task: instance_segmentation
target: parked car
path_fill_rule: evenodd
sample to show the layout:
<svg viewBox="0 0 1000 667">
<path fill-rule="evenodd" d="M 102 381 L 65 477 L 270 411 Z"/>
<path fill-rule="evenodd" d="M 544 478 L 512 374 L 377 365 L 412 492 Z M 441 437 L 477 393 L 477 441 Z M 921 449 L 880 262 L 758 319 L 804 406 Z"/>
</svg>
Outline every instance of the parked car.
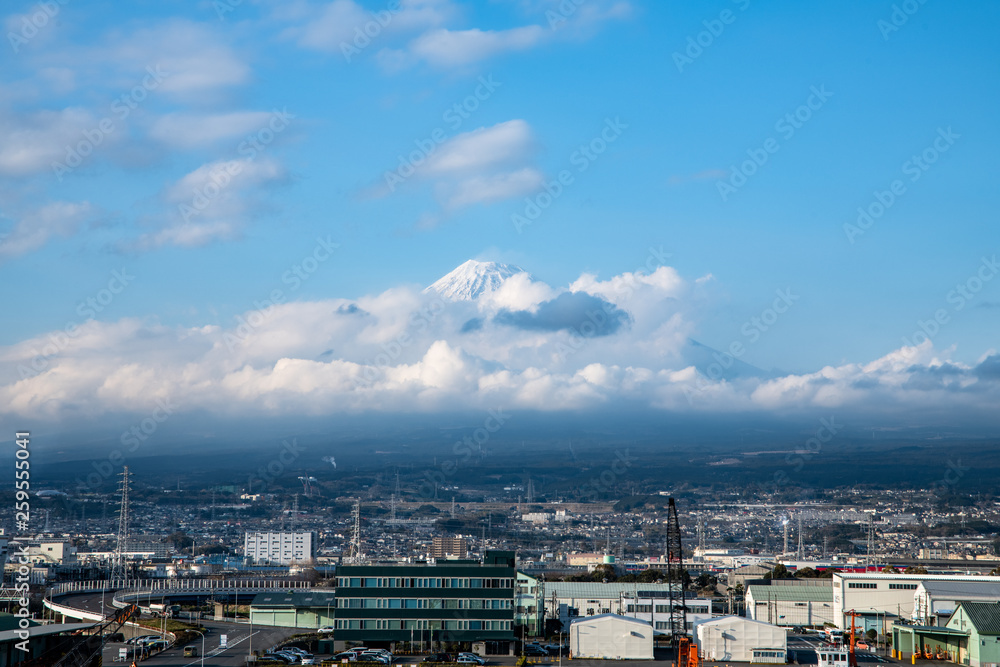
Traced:
<svg viewBox="0 0 1000 667">
<path fill-rule="evenodd" d="M 274 653 L 270 653 L 259 656 L 259 660 L 264 662 L 268 661 L 277 662 L 285 664 L 293 664 L 290 658 L 285 655 Z"/>
<path fill-rule="evenodd" d="M 456 662 L 465 664 L 484 665 L 486 664 L 486 660 L 480 656 L 470 653 L 461 653 L 456 657 Z"/>
<path fill-rule="evenodd" d="M 436 653 L 427 656 L 420 662 L 431 663 L 437 662 L 448 663 L 453 662 L 453 659 L 451 655 L 447 653 Z"/>
<path fill-rule="evenodd" d="M 125 641 L 123 633 L 119 632 L 114 633 L 109 633 L 104 636 L 105 642 L 121 643 Z"/>
<path fill-rule="evenodd" d="M 350 662 L 353 662 L 357 660 L 357 656 L 354 652 L 348 651 L 344 651 L 333 656 L 333 660 L 340 662 L 346 659 Z"/>
<path fill-rule="evenodd" d="M 561 650 L 564 655 L 568 653 L 568 646 L 561 646 L 558 644 L 547 644 L 542 647 L 545 649 L 552 655 L 558 654 Z"/>
<path fill-rule="evenodd" d="M 334 631 L 334 627 L 332 626 L 323 626 L 318 629 L 318 633 L 324 634 L 329 633 L 333 633 Z"/>
<path fill-rule="evenodd" d="M 544 657 L 549 656 L 548 651 L 543 647 L 536 645 L 525 645 L 522 651 L 522 655 L 532 657 Z"/>
</svg>

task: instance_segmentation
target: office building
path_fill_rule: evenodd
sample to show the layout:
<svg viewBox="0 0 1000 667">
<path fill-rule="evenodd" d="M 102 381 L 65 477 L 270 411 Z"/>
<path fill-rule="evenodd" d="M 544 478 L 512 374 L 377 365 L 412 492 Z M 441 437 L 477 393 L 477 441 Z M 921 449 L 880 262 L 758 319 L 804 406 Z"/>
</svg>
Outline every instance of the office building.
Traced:
<svg viewBox="0 0 1000 667">
<path fill-rule="evenodd" d="M 316 532 L 249 532 L 245 534 L 244 555 L 252 563 L 262 565 L 288 565 L 294 563 L 306 563 L 314 560 L 317 538 Z"/>
</svg>

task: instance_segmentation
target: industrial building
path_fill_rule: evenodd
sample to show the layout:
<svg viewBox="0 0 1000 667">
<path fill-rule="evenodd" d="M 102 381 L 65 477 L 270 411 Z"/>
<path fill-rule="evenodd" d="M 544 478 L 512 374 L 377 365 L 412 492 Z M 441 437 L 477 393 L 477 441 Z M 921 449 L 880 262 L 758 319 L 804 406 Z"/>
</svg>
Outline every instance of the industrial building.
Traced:
<svg viewBox="0 0 1000 667">
<path fill-rule="evenodd" d="M 574 659 L 643 660 L 653 660 L 653 629 L 648 623 L 632 618 L 609 613 L 575 619 L 569 627 L 570 657 Z"/>
<path fill-rule="evenodd" d="M 655 630 L 664 630 L 669 628 L 670 615 L 669 584 L 633 583 L 543 582 L 536 595 L 543 599 L 545 618 L 560 620 L 563 628 L 568 628 L 570 623 L 580 617 L 613 614 L 632 617 L 650 623 Z M 688 631 L 697 620 L 711 618 L 711 600 L 700 598 L 686 598 Z"/>
<path fill-rule="evenodd" d="M 834 622 L 833 603 L 833 591 L 828 580 L 818 585 L 783 584 L 778 580 L 768 585 L 751 585 L 747 587 L 745 596 L 747 617 L 751 619 L 781 626 L 797 626 L 820 627 L 825 623 Z"/>
<path fill-rule="evenodd" d="M 394 563 L 340 566 L 337 571 L 336 608 L 334 615 L 335 639 L 381 645 L 393 642 L 417 642 L 432 646 L 438 642 L 466 642 L 479 641 L 505 643 L 513 640 L 514 598 L 516 573 L 514 551 L 486 551 L 482 562 L 471 560 L 451 560 L 409 564 Z"/>
<path fill-rule="evenodd" d="M 990 582 L 955 580 L 946 581 L 924 581 L 919 584 L 914 592 L 914 610 L 910 620 L 921 625 L 945 625 L 958 606 L 958 602 L 985 602 L 990 603 L 1000 601 L 1000 581 Z"/>
<path fill-rule="evenodd" d="M 914 653 L 930 655 L 972 667 L 993 667 L 1000 662 L 1000 603 L 960 602 L 945 626 L 896 625 L 892 626 L 893 646 L 900 660 L 910 660 Z"/>
<path fill-rule="evenodd" d="M 300 563 L 311 562 L 315 557 L 315 552 L 317 541 L 317 536 L 315 532 L 248 532 L 245 534 L 244 553 L 247 560 L 255 564 L 272 565 L 288 565 L 294 563 Z"/>
<path fill-rule="evenodd" d="M 305 628 L 317 628 L 334 625 L 336 606 L 336 593 L 331 591 L 306 590 L 276 590 L 257 594 L 251 602 L 250 613 L 251 622 L 258 625 Z"/>
<path fill-rule="evenodd" d="M 875 628 L 880 633 L 885 633 L 895 618 L 914 619 L 923 612 L 916 607 L 916 591 L 924 582 L 954 582 L 972 584 L 1000 584 L 1000 577 L 986 576 L 835 572 L 833 576 L 833 621 L 841 630 L 850 627 L 850 617 L 844 613 L 853 610 L 862 614 L 861 625 L 864 630 Z"/>
<path fill-rule="evenodd" d="M 703 659 L 707 661 L 724 661 L 785 664 L 787 655 L 787 634 L 785 630 L 774 625 L 737 616 L 727 616 L 697 623 L 694 630 L 694 641 Z"/>
</svg>

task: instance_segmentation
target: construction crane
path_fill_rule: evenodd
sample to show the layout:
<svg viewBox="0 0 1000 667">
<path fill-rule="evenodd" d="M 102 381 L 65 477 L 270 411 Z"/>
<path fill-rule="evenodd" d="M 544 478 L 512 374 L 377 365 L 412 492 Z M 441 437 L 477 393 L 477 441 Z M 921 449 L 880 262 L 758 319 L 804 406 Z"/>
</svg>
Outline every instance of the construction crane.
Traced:
<svg viewBox="0 0 1000 667">
<path fill-rule="evenodd" d="M 851 622 L 848 657 L 849 663 L 849 667 L 858 667 L 858 663 L 856 653 L 856 636 L 855 619 L 858 617 L 863 616 L 854 610 L 844 612 L 844 614 L 851 617 Z"/>
<path fill-rule="evenodd" d="M 133 618 L 139 616 L 140 612 L 138 605 L 131 605 L 118 610 L 115 614 L 91 628 L 92 634 L 85 635 L 78 632 L 68 638 L 68 642 L 62 642 L 37 658 L 19 663 L 19 667 L 89 667 L 101 665 L 106 634 L 119 631 L 124 624 Z"/>
<path fill-rule="evenodd" d="M 684 588 L 685 571 L 683 563 L 682 540 L 675 501 L 671 496 L 668 501 L 667 536 L 667 551 L 666 555 L 668 594 L 670 609 L 670 628 L 673 642 L 677 649 L 676 667 L 699 667 L 699 658 L 697 648 L 687 635 L 686 620 L 687 607 Z"/>
</svg>

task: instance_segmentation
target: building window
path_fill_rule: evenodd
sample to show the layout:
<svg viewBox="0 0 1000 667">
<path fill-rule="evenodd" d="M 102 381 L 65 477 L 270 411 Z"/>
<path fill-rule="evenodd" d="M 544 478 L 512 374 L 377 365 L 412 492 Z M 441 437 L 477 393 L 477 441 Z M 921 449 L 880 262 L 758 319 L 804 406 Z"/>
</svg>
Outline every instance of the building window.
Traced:
<svg viewBox="0 0 1000 667">
<path fill-rule="evenodd" d="M 849 582 L 848 587 L 851 589 L 877 589 L 877 583 L 853 582 Z"/>
</svg>

